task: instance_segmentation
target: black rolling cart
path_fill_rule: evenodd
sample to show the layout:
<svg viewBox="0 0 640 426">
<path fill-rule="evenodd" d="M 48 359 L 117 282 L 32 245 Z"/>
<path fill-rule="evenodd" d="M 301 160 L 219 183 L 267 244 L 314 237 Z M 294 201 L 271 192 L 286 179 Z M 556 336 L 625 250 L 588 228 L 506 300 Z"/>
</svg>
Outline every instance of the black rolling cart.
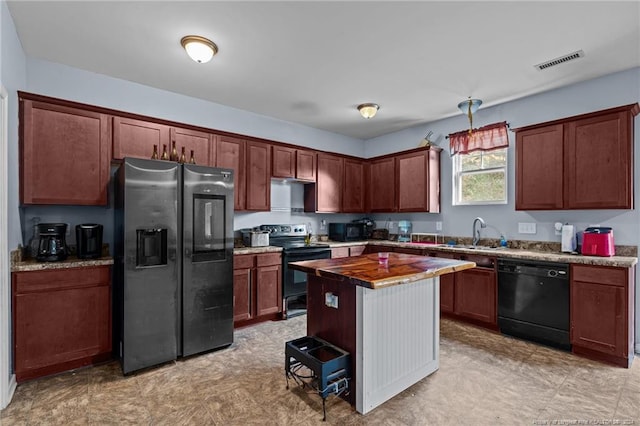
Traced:
<svg viewBox="0 0 640 426">
<path fill-rule="evenodd" d="M 323 409 L 323 421 L 326 421 L 326 398 L 330 395 L 348 394 L 350 377 L 350 354 L 343 350 L 317 337 L 305 336 L 285 343 L 285 372 L 287 383 L 287 389 L 289 389 L 289 378 L 293 379 L 297 384 L 303 387 L 308 387 L 317 392 L 322 397 Z"/>
</svg>

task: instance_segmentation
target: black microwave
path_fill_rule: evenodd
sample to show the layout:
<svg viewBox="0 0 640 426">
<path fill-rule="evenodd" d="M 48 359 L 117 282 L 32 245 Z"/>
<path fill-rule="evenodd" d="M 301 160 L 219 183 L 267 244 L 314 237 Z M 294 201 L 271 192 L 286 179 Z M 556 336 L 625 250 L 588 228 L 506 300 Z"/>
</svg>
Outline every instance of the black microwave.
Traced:
<svg viewBox="0 0 640 426">
<path fill-rule="evenodd" d="M 329 239 L 335 241 L 360 241 L 367 240 L 367 228 L 365 223 L 352 223 L 329 223 Z"/>
</svg>

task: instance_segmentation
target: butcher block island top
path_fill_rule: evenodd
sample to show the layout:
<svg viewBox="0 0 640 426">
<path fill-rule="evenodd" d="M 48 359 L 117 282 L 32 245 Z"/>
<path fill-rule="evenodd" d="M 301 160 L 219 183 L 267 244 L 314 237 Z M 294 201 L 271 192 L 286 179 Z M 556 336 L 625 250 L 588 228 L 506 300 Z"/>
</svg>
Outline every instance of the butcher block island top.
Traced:
<svg viewBox="0 0 640 426">
<path fill-rule="evenodd" d="M 378 260 L 378 253 L 369 254 L 361 256 L 294 262 L 290 263 L 290 267 L 316 276 L 339 280 L 347 280 L 356 285 L 372 289 L 380 289 L 396 285 L 404 284 L 476 267 L 474 262 L 424 256 L 396 253 L 390 252 L 386 266 L 381 265 Z"/>
</svg>

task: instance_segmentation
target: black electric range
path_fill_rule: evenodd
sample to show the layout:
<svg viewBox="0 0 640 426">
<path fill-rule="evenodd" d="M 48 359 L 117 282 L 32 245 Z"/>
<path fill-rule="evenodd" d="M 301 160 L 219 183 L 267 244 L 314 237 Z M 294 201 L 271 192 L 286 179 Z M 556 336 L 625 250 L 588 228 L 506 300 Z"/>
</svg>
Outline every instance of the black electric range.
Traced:
<svg viewBox="0 0 640 426">
<path fill-rule="evenodd" d="M 307 278 L 308 274 L 288 268 L 288 262 L 331 258 L 331 250 L 328 244 L 317 243 L 305 244 L 308 226 L 304 224 L 282 224 L 280 225 L 261 225 L 260 230 L 269 231 L 269 245 L 283 247 L 282 264 L 282 276 L 283 320 L 306 313 Z"/>
</svg>

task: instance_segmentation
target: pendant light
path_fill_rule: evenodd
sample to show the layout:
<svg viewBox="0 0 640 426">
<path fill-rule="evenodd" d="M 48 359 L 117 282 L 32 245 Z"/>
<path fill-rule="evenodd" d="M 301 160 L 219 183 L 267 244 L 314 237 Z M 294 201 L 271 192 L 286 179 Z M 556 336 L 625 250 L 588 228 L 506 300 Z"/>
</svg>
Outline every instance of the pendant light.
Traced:
<svg viewBox="0 0 640 426">
<path fill-rule="evenodd" d="M 470 123 L 469 128 L 469 135 L 471 135 L 473 127 L 472 120 L 472 116 L 479 108 L 482 103 L 482 100 L 476 99 L 472 99 L 469 96 L 468 100 L 459 103 L 458 106 L 462 113 L 467 115 Z"/>
<path fill-rule="evenodd" d="M 362 104 L 360 104 L 357 108 L 363 118 L 368 119 L 373 118 L 376 114 L 379 108 L 379 105 L 374 103 L 366 103 Z"/>
<path fill-rule="evenodd" d="M 218 48 L 215 43 L 201 36 L 190 35 L 182 38 L 181 40 L 181 44 L 191 58 L 198 63 L 205 63 L 210 61 L 214 55 L 218 52 Z"/>
</svg>

